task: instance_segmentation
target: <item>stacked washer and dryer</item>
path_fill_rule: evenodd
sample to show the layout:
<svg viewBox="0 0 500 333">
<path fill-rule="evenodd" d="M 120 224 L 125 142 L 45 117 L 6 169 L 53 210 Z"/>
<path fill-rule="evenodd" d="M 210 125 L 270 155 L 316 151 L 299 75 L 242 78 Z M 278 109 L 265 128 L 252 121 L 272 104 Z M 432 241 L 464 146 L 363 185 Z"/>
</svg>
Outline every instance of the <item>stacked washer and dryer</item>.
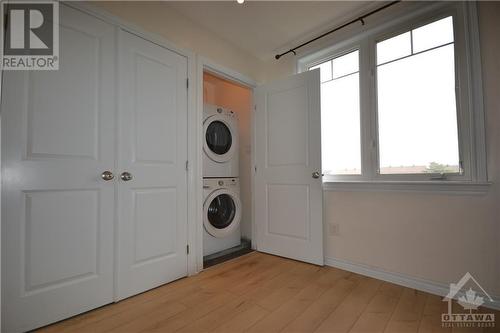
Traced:
<svg viewBox="0 0 500 333">
<path fill-rule="evenodd" d="M 203 217 L 204 230 L 203 245 L 203 255 L 208 256 L 240 245 L 241 239 L 240 223 L 241 217 L 241 209 L 239 175 L 239 165 L 238 124 L 236 114 L 232 111 L 221 107 L 208 104 L 204 104 L 203 131 L 204 142 L 203 151 L 203 184 L 204 194 Z"/>
</svg>

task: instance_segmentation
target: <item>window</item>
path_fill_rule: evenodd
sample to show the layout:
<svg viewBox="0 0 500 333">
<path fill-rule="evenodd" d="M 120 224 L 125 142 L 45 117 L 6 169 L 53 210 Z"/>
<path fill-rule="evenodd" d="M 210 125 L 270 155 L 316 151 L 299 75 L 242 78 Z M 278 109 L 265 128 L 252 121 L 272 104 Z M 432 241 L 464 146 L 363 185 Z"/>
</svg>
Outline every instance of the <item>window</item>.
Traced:
<svg viewBox="0 0 500 333">
<path fill-rule="evenodd" d="M 320 68 L 321 74 L 321 85 L 322 133 L 322 164 L 323 174 L 361 174 L 360 118 L 359 101 L 359 51 L 357 50 L 340 56 L 316 66 L 310 68 Z"/>
<path fill-rule="evenodd" d="M 377 62 L 377 95 L 379 158 L 379 170 L 381 174 L 416 174 L 420 173 L 441 174 L 460 173 L 460 164 L 455 86 L 455 64 L 452 17 L 450 16 L 421 27 L 385 40 L 378 42 L 376 46 Z"/>
<path fill-rule="evenodd" d="M 300 59 L 298 65 L 301 70 L 321 69 L 322 139 L 322 164 L 325 182 L 390 183 L 416 182 L 425 183 L 432 181 L 452 183 L 486 183 L 484 131 L 481 84 L 473 84 L 474 80 L 480 80 L 480 63 L 478 51 L 477 30 L 475 37 L 466 27 L 478 26 L 474 15 L 464 15 L 466 11 L 475 10 L 474 5 L 465 3 L 439 3 L 434 5 L 420 4 L 425 10 L 407 12 L 406 19 L 399 17 L 397 23 L 387 23 L 345 40 L 339 40 L 330 48 Z"/>
</svg>

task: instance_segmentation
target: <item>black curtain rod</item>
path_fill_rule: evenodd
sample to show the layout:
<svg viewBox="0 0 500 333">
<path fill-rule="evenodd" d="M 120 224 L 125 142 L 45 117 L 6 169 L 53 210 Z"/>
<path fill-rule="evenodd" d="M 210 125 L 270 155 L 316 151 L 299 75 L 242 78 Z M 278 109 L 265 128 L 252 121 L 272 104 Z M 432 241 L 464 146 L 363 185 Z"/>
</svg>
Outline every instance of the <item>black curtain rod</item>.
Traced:
<svg viewBox="0 0 500 333">
<path fill-rule="evenodd" d="M 296 54 L 296 50 L 313 42 L 328 35 L 356 22 L 360 21 L 363 25 L 365 24 L 364 19 L 395 4 L 401 2 L 401 0 L 397 0 L 399 1 L 394 1 L 387 4 L 379 8 L 374 10 L 346 23 L 327 32 L 302 44 L 299 45 L 283 53 L 275 55 L 276 60 L 280 59 L 284 55 L 291 53 Z"/>
</svg>

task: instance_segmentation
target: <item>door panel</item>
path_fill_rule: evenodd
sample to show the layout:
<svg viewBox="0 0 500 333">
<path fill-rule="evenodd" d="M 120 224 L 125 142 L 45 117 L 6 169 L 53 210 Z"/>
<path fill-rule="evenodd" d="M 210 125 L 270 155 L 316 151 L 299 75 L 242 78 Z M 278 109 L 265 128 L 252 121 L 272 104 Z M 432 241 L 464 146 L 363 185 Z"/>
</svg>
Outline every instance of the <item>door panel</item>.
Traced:
<svg viewBox="0 0 500 333">
<path fill-rule="evenodd" d="M 275 235 L 286 238 L 305 240 L 309 240 L 309 225 L 303 222 L 309 220 L 310 211 L 309 206 L 310 199 L 309 192 L 309 186 L 305 185 L 289 184 L 285 185 L 275 184 L 268 184 L 267 189 L 267 199 L 269 215 L 268 234 Z M 290 205 L 291 201 L 295 205 Z"/>
<path fill-rule="evenodd" d="M 257 232 L 257 250 L 322 265 L 323 261 L 322 190 L 321 176 L 312 178 L 314 172 L 321 172 L 320 111 L 320 82 L 319 71 L 310 71 L 259 87 L 256 91 L 257 108 L 256 113 L 256 153 L 257 169 L 255 177 L 255 217 Z"/>
<path fill-rule="evenodd" d="M 61 68 L 58 72 L 49 71 L 29 72 L 27 95 L 29 102 L 27 106 L 28 116 L 27 122 L 28 128 L 28 158 L 47 157 L 76 157 L 97 159 L 99 137 L 98 132 L 99 90 L 102 89 L 99 74 L 99 36 L 90 35 L 85 32 L 66 25 L 63 21 L 60 28 L 61 44 L 65 51 L 60 60 Z M 68 47 L 70 42 L 80 46 L 73 48 Z M 71 140 L 67 139 L 71 132 Z"/>
<path fill-rule="evenodd" d="M 3 75 L 2 118 L 2 280 L 2 309 L 3 331 L 14 332 L 28 330 L 113 302 L 113 257 L 114 185 L 101 179 L 101 172 L 114 169 L 114 120 L 115 101 L 114 82 L 115 32 L 114 27 L 81 12 L 60 4 L 60 69 L 56 71 L 5 71 Z"/>
<path fill-rule="evenodd" d="M 99 190 L 41 190 L 25 192 L 26 217 L 24 226 L 25 234 L 24 242 L 25 246 L 26 287 L 25 292 L 29 294 L 37 293 L 51 287 L 56 287 L 61 283 L 69 283 L 82 278 L 96 277 L 98 273 L 98 228 L 100 223 L 99 218 Z M 61 249 L 71 249 L 75 247 L 75 251 L 61 251 Z M 53 209 L 61 206 L 66 209 Z"/>
<path fill-rule="evenodd" d="M 165 258 L 176 253 L 177 243 L 176 235 L 177 207 L 176 208 L 177 195 L 175 187 L 174 188 L 139 190 L 134 191 L 134 208 L 135 212 L 134 216 L 135 230 L 134 234 L 135 238 L 135 265 L 142 264 L 151 260 Z"/>
<path fill-rule="evenodd" d="M 118 193 L 118 235 L 119 247 L 118 282 L 118 298 L 121 299 L 144 291 L 187 275 L 187 176 L 185 168 L 187 157 L 187 59 L 173 52 L 122 30 L 120 37 L 120 82 L 119 149 L 118 170 L 130 172 L 134 178 L 129 181 L 119 180 Z"/>
<path fill-rule="evenodd" d="M 176 163 L 177 137 L 177 112 L 164 112 L 164 110 L 174 110 L 176 107 L 176 86 L 177 68 L 172 64 L 167 64 L 163 63 L 159 60 L 151 59 L 142 54 L 136 53 L 134 62 L 136 85 L 134 95 L 136 106 L 134 110 L 135 116 L 135 157 L 133 161 L 143 163 L 152 162 L 174 164 Z M 158 144 L 164 142 L 168 144 Z"/>
<path fill-rule="evenodd" d="M 308 113 L 303 111 L 308 109 L 308 93 L 307 86 L 302 85 L 297 87 L 292 87 L 286 90 L 270 91 L 267 96 L 268 103 L 267 114 L 267 122 L 270 129 L 281 128 L 285 126 L 286 130 L 277 131 L 271 130 L 268 131 L 268 136 L 266 161 L 268 166 L 302 166 L 307 167 L 308 163 L 308 135 Z"/>
</svg>

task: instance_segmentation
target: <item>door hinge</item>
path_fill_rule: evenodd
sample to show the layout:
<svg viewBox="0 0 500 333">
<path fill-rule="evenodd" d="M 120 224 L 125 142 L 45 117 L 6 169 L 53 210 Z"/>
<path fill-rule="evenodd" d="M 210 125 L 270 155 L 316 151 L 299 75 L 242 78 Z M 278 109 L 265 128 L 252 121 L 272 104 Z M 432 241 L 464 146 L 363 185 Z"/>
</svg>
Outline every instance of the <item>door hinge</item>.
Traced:
<svg viewBox="0 0 500 333">
<path fill-rule="evenodd" d="M 189 89 L 189 78 L 187 78 L 186 81 L 186 88 Z"/>
<path fill-rule="evenodd" d="M 189 245 L 187 245 L 186 248 L 186 253 L 189 254 L 190 252 Z"/>
<path fill-rule="evenodd" d="M 185 170 L 188 171 L 189 169 L 189 162 L 190 161 L 186 160 L 185 165 Z"/>
<path fill-rule="evenodd" d="M 257 166 L 255 164 L 254 168 L 255 174 L 257 171 Z"/>
</svg>

